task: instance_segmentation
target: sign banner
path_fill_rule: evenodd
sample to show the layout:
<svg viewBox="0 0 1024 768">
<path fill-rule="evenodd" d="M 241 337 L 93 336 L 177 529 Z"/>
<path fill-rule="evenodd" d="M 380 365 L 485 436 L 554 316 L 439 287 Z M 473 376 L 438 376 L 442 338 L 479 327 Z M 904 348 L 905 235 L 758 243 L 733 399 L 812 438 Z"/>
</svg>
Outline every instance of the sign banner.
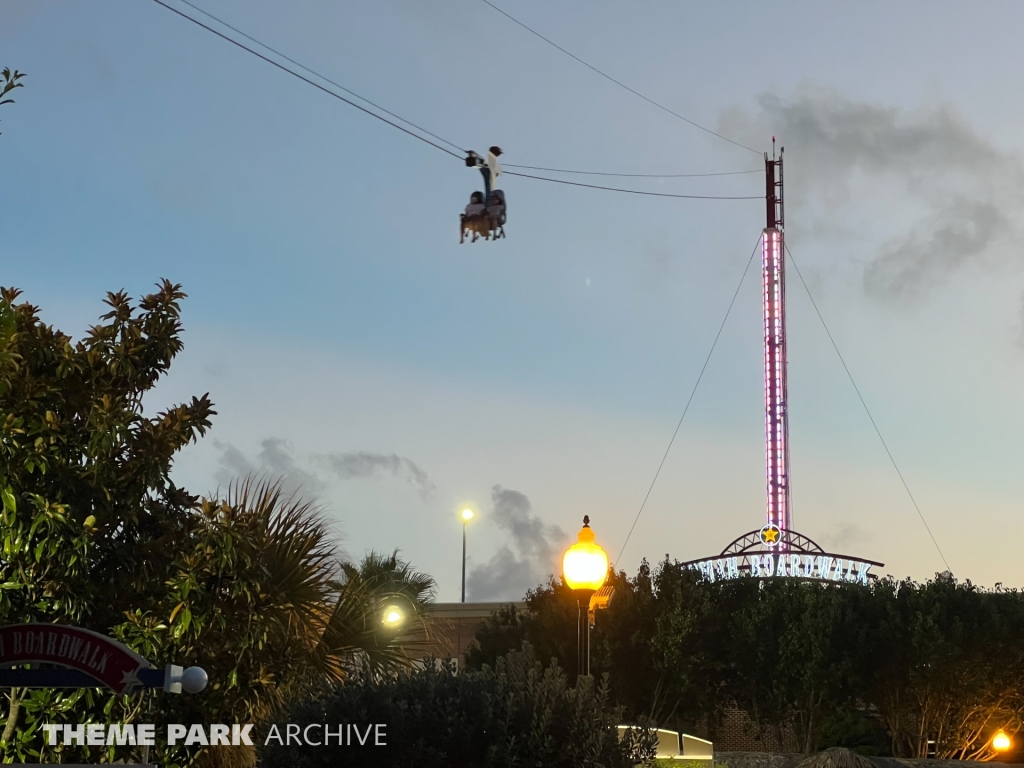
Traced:
<svg viewBox="0 0 1024 768">
<path fill-rule="evenodd" d="M 140 670 L 152 668 L 149 662 L 122 644 L 103 635 L 77 627 L 52 624 L 26 624 L 0 627 L 0 667 L 45 663 L 78 670 L 90 676 L 100 684 L 122 695 L 141 685 L 138 675 Z"/>
<path fill-rule="evenodd" d="M 873 566 L 881 567 L 882 563 L 852 558 L 847 556 L 824 553 L 756 553 L 713 558 L 685 563 L 690 569 L 699 571 L 709 582 L 746 577 L 760 578 L 787 577 L 820 581 L 868 584 L 868 580 L 876 578 L 870 571 Z"/>
</svg>

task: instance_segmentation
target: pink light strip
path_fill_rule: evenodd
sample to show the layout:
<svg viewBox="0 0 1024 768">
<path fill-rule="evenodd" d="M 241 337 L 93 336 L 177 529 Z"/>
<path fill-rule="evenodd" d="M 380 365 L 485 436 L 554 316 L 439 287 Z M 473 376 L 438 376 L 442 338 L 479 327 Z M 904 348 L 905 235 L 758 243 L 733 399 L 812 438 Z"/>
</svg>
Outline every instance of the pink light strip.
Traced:
<svg viewBox="0 0 1024 768">
<path fill-rule="evenodd" d="M 768 523 L 785 530 L 790 527 L 788 460 L 788 429 L 786 407 L 787 390 L 786 367 L 785 314 L 783 253 L 781 244 L 782 234 L 772 228 L 764 232 L 762 261 L 764 336 L 765 386 L 766 486 Z"/>
</svg>

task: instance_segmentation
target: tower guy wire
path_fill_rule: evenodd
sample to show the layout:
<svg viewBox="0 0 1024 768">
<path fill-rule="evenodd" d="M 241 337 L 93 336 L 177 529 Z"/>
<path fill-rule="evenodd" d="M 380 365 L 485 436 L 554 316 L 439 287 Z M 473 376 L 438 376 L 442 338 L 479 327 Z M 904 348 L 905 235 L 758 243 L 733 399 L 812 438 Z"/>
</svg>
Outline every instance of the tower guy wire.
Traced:
<svg viewBox="0 0 1024 768">
<path fill-rule="evenodd" d="M 884 449 L 931 540 L 944 564 L 948 572 L 952 574 L 952 570 L 918 504 L 894 458 L 853 377 L 841 353 L 799 268 L 792 253 L 787 244 L 785 248 L 816 313 L 853 387 L 856 394 L 868 417 Z"/>
<path fill-rule="evenodd" d="M 758 239 L 744 269 L 713 342 L 688 398 L 682 413 L 656 471 L 641 505 L 636 515 L 624 542 L 613 564 L 618 564 L 644 509 L 681 427 L 683 422 L 729 317 L 744 281 L 761 243 L 762 234 Z"/>
<path fill-rule="evenodd" d="M 602 186 L 526 174 L 506 170 L 505 175 L 516 176 L 553 183 L 616 192 L 652 196 L 672 198 L 724 200 L 763 200 L 763 196 L 726 196 L 704 195 L 693 195 L 670 193 L 666 193 Z"/>
<path fill-rule="evenodd" d="M 729 138 L 698 123 L 674 111 L 600 70 L 517 19 L 493 3 L 488 0 L 480 0 L 484 3 L 519 26 L 607 80 L 624 89 L 654 106 L 700 130 L 724 140 L 729 143 L 754 153 L 760 156 L 762 152 Z"/>
</svg>

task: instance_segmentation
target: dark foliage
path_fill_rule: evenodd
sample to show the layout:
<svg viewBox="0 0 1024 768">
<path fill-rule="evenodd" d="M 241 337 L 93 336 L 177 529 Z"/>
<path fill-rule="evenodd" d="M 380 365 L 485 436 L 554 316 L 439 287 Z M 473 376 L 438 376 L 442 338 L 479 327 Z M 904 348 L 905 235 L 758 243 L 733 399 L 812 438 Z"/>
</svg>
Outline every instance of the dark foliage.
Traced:
<svg viewBox="0 0 1024 768">
<path fill-rule="evenodd" d="M 707 583 L 696 573 L 666 559 L 652 572 L 645 561 L 636 578 L 614 574 L 615 596 L 608 610 L 599 612 L 592 636 L 592 671 L 608 675 L 610 697 L 630 717 L 648 717 L 657 725 L 684 731 L 704 726 L 712 732 L 725 706 L 737 706 L 746 711 L 757 727 L 781 740 L 784 732 L 800 751 L 844 745 L 864 753 L 924 758 L 932 740 L 938 757 L 985 759 L 993 754 L 988 742 L 998 727 L 1014 734 L 1024 727 L 1024 595 L 1015 591 L 983 590 L 945 574 L 925 583 L 882 579 L 865 588 L 854 584 L 745 579 Z M 479 666 L 529 642 L 564 669 L 574 669 L 575 598 L 564 585 L 553 582 L 528 594 L 526 613 L 496 615 L 482 627 L 469 663 Z"/>
<path fill-rule="evenodd" d="M 337 687 L 332 693 L 296 708 L 289 721 L 304 728 L 310 723 L 329 724 L 333 732 L 342 724 L 355 724 L 363 734 L 369 724 L 385 724 L 384 746 L 372 746 L 372 735 L 366 745 L 304 746 L 281 744 L 273 738 L 260 756 L 263 768 L 362 766 L 377 768 L 416 766 L 420 768 L 494 768 L 510 766 L 545 766 L 549 768 L 626 768 L 653 756 L 653 742 L 648 736 L 636 742 L 618 740 L 617 713 L 607 705 L 607 692 L 588 677 L 573 689 L 556 666 L 542 667 L 529 648 L 500 658 L 494 667 L 459 673 L 450 663 L 429 662 L 423 670 L 403 673 L 385 680 L 366 678 Z M 323 729 L 312 729 L 316 740 Z"/>
</svg>

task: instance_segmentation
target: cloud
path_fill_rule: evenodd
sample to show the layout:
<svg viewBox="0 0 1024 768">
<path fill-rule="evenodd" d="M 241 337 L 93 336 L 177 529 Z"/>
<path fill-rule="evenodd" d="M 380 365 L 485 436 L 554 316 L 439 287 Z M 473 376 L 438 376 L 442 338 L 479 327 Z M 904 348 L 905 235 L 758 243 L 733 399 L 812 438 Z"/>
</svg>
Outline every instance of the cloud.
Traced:
<svg viewBox="0 0 1024 768">
<path fill-rule="evenodd" d="M 916 227 L 913 232 L 894 241 L 865 269 L 864 280 L 867 291 L 879 294 L 898 294 L 906 292 L 911 286 L 918 291 L 928 288 L 942 281 L 945 277 L 984 253 L 989 246 L 1012 229 L 1008 216 L 992 201 L 960 200 L 958 204 L 951 206 L 944 214 Z"/>
<path fill-rule="evenodd" d="M 392 454 L 361 452 L 351 452 L 349 453 L 334 453 L 322 457 L 337 477 L 344 479 L 366 478 L 381 475 L 391 475 L 395 477 L 403 478 L 417 489 L 421 496 L 428 498 L 434 494 L 435 487 L 424 470 L 408 458 Z"/>
<path fill-rule="evenodd" d="M 786 155 L 787 198 L 790 229 L 815 235 L 862 236 L 866 229 L 893 227 L 884 245 L 867 263 L 864 273 L 865 291 L 876 296 L 894 298 L 921 292 L 943 283 L 967 265 L 990 263 L 1024 265 L 1018 251 L 1007 246 L 1018 225 L 1024 197 L 1024 167 L 1017 156 L 1001 151 L 981 136 L 952 108 L 943 104 L 926 110 L 910 111 L 852 100 L 833 90 L 806 86 L 788 98 L 766 93 L 758 99 L 759 112 L 751 115 L 736 109 L 724 114 L 720 127 L 747 142 L 758 142 L 775 133 L 790 150 Z M 851 226 L 850 219 L 860 216 L 864 226 Z"/>
<path fill-rule="evenodd" d="M 567 536 L 558 526 L 546 524 L 534 514 L 528 497 L 517 491 L 495 485 L 492 490 L 493 514 L 490 518 L 510 538 L 486 564 L 473 567 L 466 582 L 469 595 L 474 600 L 522 599 L 528 590 L 544 582 L 557 569 L 557 560 Z"/>
<path fill-rule="evenodd" d="M 822 540 L 828 548 L 848 554 L 856 547 L 870 543 L 874 537 L 868 530 L 854 524 L 845 524 L 824 536 Z"/>
<path fill-rule="evenodd" d="M 221 453 L 215 475 L 217 482 L 223 485 L 250 474 L 259 474 L 280 479 L 286 493 L 300 492 L 304 495 L 320 496 L 325 492 L 328 478 L 322 476 L 315 467 L 326 467 L 334 478 L 345 480 L 383 476 L 393 476 L 403 479 L 415 488 L 422 497 L 429 498 L 436 491 L 426 472 L 408 458 L 392 454 L 357 452 L 310 456 L 307 461 L 314 466 L 304 466 L 296 458 L 292 444 L 282 438 L 270 437 L 262 441 L 259 453 L 251 460 L 235 446 L 215 441 L 214 445 Z"/>
<path fill-rule="evenodd" d="M 217 482 L 226 485 L 232 481 L 250 474 L 261 474 L 281 481 L 282 488 L 286 494 L 296 493 L 315 497 L 324 491 L 324 484 L 316 474 L 299 467 L 293 457 L 291 444 L 282 438 L 272 437 L 261 441 L 261 449 L 254 460 L 250 461 L 242 452 L 232 445 L 215 441 L 214 445 L 221 453 L 218 468 L 214 476 Z"/>
</svg>

